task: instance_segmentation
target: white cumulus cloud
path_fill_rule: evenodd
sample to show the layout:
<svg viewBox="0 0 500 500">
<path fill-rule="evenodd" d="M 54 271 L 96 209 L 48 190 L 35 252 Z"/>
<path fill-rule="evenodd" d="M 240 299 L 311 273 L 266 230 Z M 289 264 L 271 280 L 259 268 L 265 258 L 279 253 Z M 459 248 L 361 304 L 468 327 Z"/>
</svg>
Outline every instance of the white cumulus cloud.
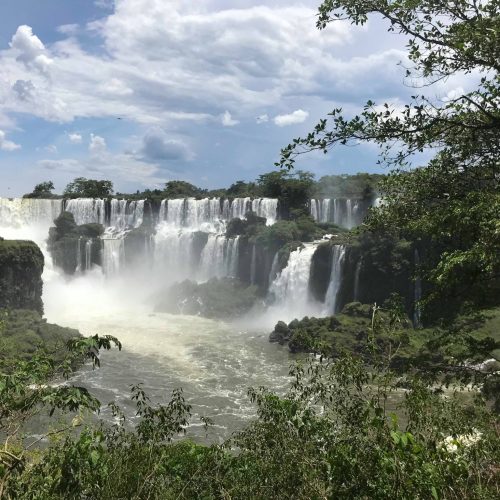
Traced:
<svg viewBox="0 0 500 500">
<path fill-rule="evenodd" d="M 21 148 L 21 146 L 11 141 L 6 139 L 6 135 L 4 131 L 0 130 L 0 150 L 9 152 L 17 150 Z"/>
<path fill-rule="evenodd" d="M 93 156 L 102 156 L 107 150 L 107 146 L 104 138 L 97 135 L 91 134 L 90 136 L 89 149 L 89 153 Z"/>
<path fill-rule="evenodd" d="M 296 124 L 302 123 L 309 117 L 309 112 L 305 111 L 301 109 L 298 109 L 289 114 L 278 115 L 274 118 L 274 122 L 277 126 L 281 127 Z"/>
<path fill-rule="evenodd" d="M 46 71 L 52 61 L 45 53 L 45 47 L 41 40 L 34 34 L 31 27 L 26 25 L 20 25 L 13 36 L 9 45 L 14 51 L 16 55 L 16 60 L 20 61 L 27 65 L 32 65 L 42 71 Z"/>
<path fill-rule="evenodd" d="M 231 127 L 236 125 L 240 123 L 238 120 L 233 119 L 231 114 L 229 111 L 225 111 L 221 118 L 222 125 L 226 127 Z"/>
<path fill-rule="evenodd" d="M 78 133 L 74 132 L 76 133 L 70 133 L 68 134 L 68 138 L 70 142 L 76 144 L 80 144 L 82 141 L 82 135 Z"/>
</svg>

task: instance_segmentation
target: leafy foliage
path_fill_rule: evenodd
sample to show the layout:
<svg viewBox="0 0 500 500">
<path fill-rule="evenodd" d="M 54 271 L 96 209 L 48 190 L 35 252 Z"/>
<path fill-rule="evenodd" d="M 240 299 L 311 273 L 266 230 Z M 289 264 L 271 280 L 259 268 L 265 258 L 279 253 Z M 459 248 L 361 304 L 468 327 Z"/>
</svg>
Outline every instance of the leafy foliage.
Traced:
<svg viewBox="0 0 500 500">
<path fill-rule="evenodd" d="M 131 429 L 120 408 L 112 402 L 110 409 L 116 418 L 113 425 L 88 425 L 77 436 L 70 433 L 35 455 L 28 448 L 15 456 L 11 441 L 2 450 L 2 489 L 7 498 L 84 498 L 107 499 L 130 498 L 258 498 L 287 499 L 316 498 L 437 498 L 490 499 L 498 497 L 498 461 L 500 457 L 500 439 L 496 420 L 479 395 L 467 402 L 450 390 L 444 398 L 442 389 L 411 375 L 401 378 L 390 369 L 391 360 L 401 341 L 400 335 L 403 318 L 398 307 L 384 313 L 375 306 L 371 320 L 361 311 L 369 326 L 366 344 L 372 355 L 370 366 L 350 355 L 342 355 L 334 361 L 324 355 L 297 363 L 291 367 L 291 386 L 284 395 L 262 388 L 250 389 L 249 396 L 256 404 L 257 416 L 247 427 L 220 445 L 201 445 L 173 438 L 186 432 L 191 410 L 181 391 L 174 391 L 167 404 L 152 405 L 142 385 L 131 386 L 131 396 L 136 405 L 138 425 Z M 38 372 L 44 369 L 36 362 L 31 368 Z M 202 417 L 203 425 L 210 426 L 210 418 Z M 396 409 L 391 402 L 396 397 L 400 401 Z M 379 343 L 378 336 L 382 336 L 388 341 Z"/>
<path fill-rule="evenodd" d="M 78 177 L 68 184 L 64 190 L 63 195 L 66 198 L 106 198 L 112 195 L 113 191 L 113 183 L 108 180 L 103 180 L 87 179 L 83 177 Z"/>
<path fill-rule="evenodd" d="M 175 181 L 170 181 L 165 184 L 165 188 L 163 192 L 164 197 L 170 199 L 177 198 L 194 197 L 198 197 L 202 195 L 204 191 L 197 187 L 189 183 L 184 181 L 174 180 Z"/>
<path fill-rule="evenodd" d="M 55 196 L 52 192 L 55 188 L 55 187 L 52 181 L 46 181 L 36 185 L 31 193 L 23 195 L 23 198 L 51 198 Z"/>
<path fill-rule="evenodd" d="M 30 444 L 24 445 L 21 432 L 24 424 L 47 409 L 51 417 L 56 410 L 64 412 L 75 412 L 85 410 L 96 412 L 100 407 L 99 401 L 85 388 L 67 384 L 59 385 L 51 385 L 52 380 L 59 375 L 67 379 L 75 367 L 87 359 L 95 366 L 99 366 L 99 353 L 101 349 L 110 349 L 113 344 L 121 349 L 121 345 L 116 338 L 109 336 L 100 337 L 96 335 L 88 338 L 76 338 L 68 340 L 66 345 L 67 351 L 65 356 L 61 357 L 42 349 L 35 352 L 30 359 L 24 361 L 17 358 L 16 364 L 5 358 L 0 366 L 0 432 L 5 443 L 0 452 L 0 496 L 3 497 L 4 491 L 10 480 L 23 471 L 26 465 L 26 456 L 31 448 L 49 436 L 69 431 L 78 424 L 78 420 L 57 430 L 51 430 L 41 437 L 32 438 Z M 0 328 L 5 328 L 4 322 Z"/>
</svg>

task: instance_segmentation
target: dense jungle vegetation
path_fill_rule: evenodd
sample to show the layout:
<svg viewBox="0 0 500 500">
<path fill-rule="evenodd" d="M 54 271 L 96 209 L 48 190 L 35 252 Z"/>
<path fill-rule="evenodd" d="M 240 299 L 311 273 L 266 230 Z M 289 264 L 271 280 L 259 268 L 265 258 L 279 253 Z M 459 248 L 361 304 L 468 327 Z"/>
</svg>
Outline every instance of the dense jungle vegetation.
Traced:
<svg viewBox="0 0 500 500">
<path fill-rule="evenodd" d="M 397 299 L 382 305 L 351 305 L 341 317 L 281 324 L 276 338 L 298 345 L 309 331 L 317 356 L 291 367 L 291 385 L 286 394 L 277 394 L 266 388 L 251 388 L 248 395 L 255 403 L 258 415 L 246 428 L 222 444 L 200 444 L 178 436 L 189 432 L 190 408 L 179 389 L 174 391 L 166 405 L 152 405 L 142 385 L 131 386 L 131 398 L 136 403 L 138 419 L 130 423 L 115 404 L 109 403 L 117 422 L 110 427 L 89 417 L 102 405 L 87 390 L 69 385 L 50 385 L 50 379 L 68 376 L 74 364 L 88 361 L 98 368 L 99 350 L 121 345 L 112 337 L 71 338 L 57 359 L 42 350 L 29 359 L 2 364 L 0 379 L 0 498 L 116 499 L 121 498 L 228 498 L 495 499 L 500 496 L 500 427 L 498 419 L 499 369 L 484 359 L 497 353 L 497 309 L 500 299 L 500 198 L 499 185 L 500 119 L 499 106 L 500 28 L 499 1 L 453 0 L 324 0 L 319 9 L 318 28 L 342 18 L 360 26 L 376 15 L 387 21 L 389 30 L 406 36 L 409 60 L 413 63 L 407 74 L 424 86 L 459 73 L 481 75 L 475 90 L 440 103 L 425 95 L 417 96 L 401 110 L 369 101 L 358 116 L 346 117 L 340 109 L 333 110 L 307 137 L 295 139 L 291 145 L 283 149 L 279 167 L 292 169 L 297 156 L 312 150 L 329 151 L 333 146 L 372 142 L 381 146 L 381 161 L 394 168 L 381 182 L 384 202 L 358 231 L 387 235 L 417 244 L 422 257 L 421 275 L 433 285 L 420 305 L 439 304 L 441 313 L 433 328 L 413 334 L 407 327 L 407 316 Z M 281 170 L 267 176 L 261 196 L 295 196 L 296 183 L 312 183 L 308 174 Z M 24 437 L 22 423 L 42 412 L 70 417 L 55 420 L 42 437 Z M 414 152 L 434 151 L 430 163 L 411 169 L 408 164 Z M 179 183 L 165 187 L 173 195 L 199 196 L 193 186 Z M 409 365 L 397 362 L 413 343 L 420 353 Z M 252 192 L 253 186 L 240 182 L 228 189 L 240 196 Z M 339 331 L 337 351 L 322 341 Z M 357 322 L 360 330 L 355 341 L 345 338 Z M 211 421 L 202 417 L 210 443 Z M 43 439 L 48 446 L 37 448 Z M 490 314 L 488 322 L 479 317 Z"/>
</svg>

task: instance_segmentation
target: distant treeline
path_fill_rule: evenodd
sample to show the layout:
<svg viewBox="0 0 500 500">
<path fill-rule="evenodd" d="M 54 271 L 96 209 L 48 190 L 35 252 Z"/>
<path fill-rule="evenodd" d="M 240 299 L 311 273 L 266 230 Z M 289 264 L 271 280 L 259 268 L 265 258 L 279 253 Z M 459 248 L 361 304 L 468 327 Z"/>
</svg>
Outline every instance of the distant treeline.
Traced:
<svg viewBox="0 0 500 500">
<path fill-rule="evenodd" d="M 132 199 L 143 199 L 156 200 L 189 197 L 201 198 L 208 197 L 234 198 L 241 197 L 266 197 L 305 202 L 311 198 L 346 198 L 369 199 L 375 197 L 378 191 L 378 185 L 385 176 L 381 174 L 358 173 L 354 175 L 345 174 L 324 176 L 316 181 L 314 174 L 306 171 L 297 171 L 291 172 L 282 170 L 269 172 L 261 175 L 254 181 L 236 181 L 227 188 L 223 188 L 210 190 L 201 188 L 182 180 L 173 180 L 166 183 L 163 189 L 147 189 L 133 193 L 114 192 L 112 181 L 106 180 L 87 179 L 83 177 L 78 177 L 68 184 L 61 195 L 54 194 L 54 185 L 52 181 L 47 181 L 36 185 L 31 193 L 25 194 L 24 198 L 76 198 L 80 197 L 99 198 L 108 198 L 112 197 Z"/>
</svg>

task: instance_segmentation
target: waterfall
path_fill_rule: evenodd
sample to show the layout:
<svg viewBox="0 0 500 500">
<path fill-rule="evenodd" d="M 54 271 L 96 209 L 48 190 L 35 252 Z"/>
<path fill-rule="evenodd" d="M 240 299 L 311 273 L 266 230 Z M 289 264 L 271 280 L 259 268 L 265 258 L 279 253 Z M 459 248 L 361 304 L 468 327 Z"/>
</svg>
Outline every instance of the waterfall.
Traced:
<svg viewBox="0 0 500 500">
<path fill-rule="evenodd" d="M 82 272 L 82 258 L 81 247 L 82 237 L 79 237 L 77 245 L 77 249 L 76 264 L 77 262 L 76 268 L 76 272 L 78 273 Z"/>
<path fill-rule="evenodd" d="M 213 277 L 237 276 L 239 268 L 239 238 L 225 238 L 226 224 L 234 217 L 244 218 L 250 210 L 260 217 L 265 217 L 268 226 L 277 220 L 278 200 L 269 198 L 254 198 L 247 197 L 233 199 L 211 198 L 196 199 L 190 198 L 163 200 L 159 208 L 158 219 L 151 239 L 144 243 L 151 251 L 146 253 L 145 258 L 153 257 L 146 267 L 167 284 L 174 281 L 188 279 L 209 279 Z M 125 260 L 126 237 L 131 229 L 139 227 L 144 220 L 145 200 L 76 198 L 68 200 L 0 199 L 0 235 L 9 238 L 23 238 L 27 235 L 41 246 L 48 261 L 50 257 L 45 248 L 48 230 L 64 209 L 72 214 L 77 225 L 96 223 L 102 224 L 105 228 L 102 238 L 102 271 L 106 276 L 123 272 L 125 264 L 132 261 Z M 82 237 L 76 249 L 77 268 L 80 273 L 92 267 L 93 242 Z M 253 248 L 252 281 L 257 280 L 257 249 Z M 139 248 L 141 234 L 131 239 L 131 249 Z M 25 227 L 35 227 L 38 233 L 32 236 Z M 18 226 L 22 231 L 13 231 Z"/>
<path fill-rule="evenodd" d="M 97 223 L 105 225 L 105 200 L 101 199 L 85 198 L 79 198 L 75 199 L 67 200 L 64 209 L 73 214 L 76 224 L 79 225 L 93 223 Z"/>
<path fill-rule="evenodd" d="M 246 216 L 246 212 L 251 209 L 251 199 L 248 197 L 244 198 L 236 198 L 230 203 L 229 208 L 229 219 L 233 218 L 237 218 L 244 219 Z"/>
<path fill-rule="evenodd" d="M 227 238 L 223 235 L 209 235 L 208 240 L 202 251 L 200 259 L 200 267 L 199 276 L 200 280 L 205 281 L 211 278 L 220 278 L 228 276 L 234 277 L 237 272 L 237 266 L 239 238 Z"/>
<path fill-rule="evenodd" d="M 164 222 L 158 225 L 154 237 L 154 267 L 156 271 L 160 276 L 164 277 L 167 282 L 184 279 L 190 279 L 194 278 L 192 267 L 192 258 L 194 247 L 195 233 L 192 231 L 185 231 L 171 224 Z"/>
<path fill-rule="evenodd" d="M 309 294 L 309 282 L 312 258 L 317 247 L 317 243 L 307 243 L 291 253 L 287 265 L 271 284 L 269 292 L 275 297 L 275 306 L 283 310 L 284 318 L 290 317 L 295 318 L 311 312 L 312 301 Z"/>
<path fill-rule="evenodd" d="M 353 213 L 352 200 L 347 198 L 346 203 L 346 228 L 350 230 L 353 226 Z"/>
<path fill-rule="evenodd" d="M 351 229 L 362 222 L 366 214 L 366 206 L 361 199 L 349 198 L 326 198 L 322 199 L 310 199 L 310 213 L 314 220 L 319 223 L 333 223 L 339 226 L 347 229 Z"/>
<path fill-rule="evenodd" d="M 315 199 L 310 199 L 310 213 L 313 218 L 315 222 L 319 222 L 319 206 L 319 201 Z"/>
<path fill-rule="evenodd" d="M 277 212 L 278 200 L 270 198 L 257 198 L 253 200 L 248 198 L 236 198 L 232 200 L 217 198 L 206 198 L 202 199 L 188 198 L 162 200 L 159 215 L 159 221 L 165 221 L 179 227 L 185 227 L 213 232 L 224 232 L 223 223 L 235 218 L 245 219 L 247 211 L 253 211 L 260 217 L 266 218 L 268 226 L 274 224 L 277 218 Z"/>
<path fill-rule="evenodd" d="M 250 273 L 250 282 L 253 286 L 256 282 L 256 246 L 254 243 L 252 246 L 251 264 Z"/>
<path fill-rule="evenodd" d="M 124 248 L 124 238 L 103 238 L 103 243 L 102 262 L 104 274 L 107 276 L 112 276 L 118 274 L 122 266 L 125 257 Z"/>
<path fill-rule="evenodd" d="M 92 261 L 91 263 L 92 255 L 92 240 L 88 239 L 85 244 L 85 268 L 86 270 L 90 270 L 92 266 Z"/>
<path fill-rule="evenodd" d="M 12 199 L 6 198 L 0 198 L 0 227 L 5 227 L 18 228 L 24 226 L 43 226 L 50 227 L 55 218 L 59 216 L 62 211 L 62 200 L 49 200 L 43 199 L 21 198 Z"/>
<path fill-rule="evenodd" d="M 256 213 L 257 216 L 266 218 L 266 225 L 272 225 L 275 223 L 277 216 L 277 210 L 278 200 L 270 198 L 260 198 L 252 200 L 252 211 Z"/>
<path fill-rule="evenodd" d="M 134 201 L 112 199 L 110 203 L 110 211 L 109 226 L 114 228 L 117 231 L 122 231 L 130 228 L 134 228 L 138 227 L 142 224 L 144 215 L 144 200 Z"/>
<path fill-rule="evenodd" d="M 319 223 L 325 223 L 332 222 L 331 213 L 331 199 L 326 198 L 324 199 L 310 199 L 310 212 L 315 221 Z"/>
<path fill-rule="evenodd" d="M 279 251 L 277 251 L 274 256 L 273 259 L 268 279 L 268 286 L 272 285 L 271 284 L 275 279 L 278 273 L 279 257 Z"/>
<path fill-rule="evenodd" d="M 228 275 L 232 277 L 238 277 L 239 257 L 239 236 L 229 239 L 228 248 L 228 256 L 229 254 L 228 263 Z"/>
<path fill-rule="evenodd" d="M 333 248 L 332 265 L 329 284 L 325 298 L 325 314 L 335 314 L 337 312 L 337 300 L 342 278 L 343 265 L 345 257 L 346 249 L 344 245 L 335 245 Z"/>
<path fill-rule="evenodd" d="M 359 301 L 359 285 L 360 273 L 362 265 L 362 259 L 360 258 L 356 265 L 354 279 L 354 289 L 353 300 L 355 301 Z"/>
</svg>

